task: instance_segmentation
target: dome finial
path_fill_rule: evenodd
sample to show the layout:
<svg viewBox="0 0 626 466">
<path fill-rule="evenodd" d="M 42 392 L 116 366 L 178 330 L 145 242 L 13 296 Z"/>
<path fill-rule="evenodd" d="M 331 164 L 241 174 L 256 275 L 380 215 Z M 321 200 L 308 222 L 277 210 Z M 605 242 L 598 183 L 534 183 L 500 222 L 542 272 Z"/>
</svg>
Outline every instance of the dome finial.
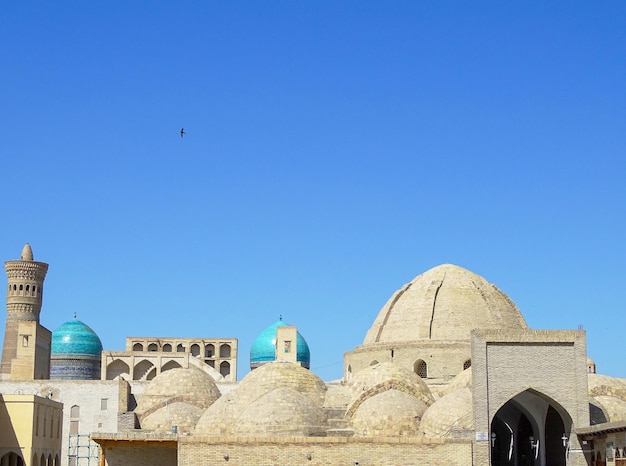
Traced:
<svg viewBox="0 0 626 466">
<path fill-rule="evenodd" d="M 73 314 L 73 318 L 76 319 L 77 318 L 77 314 L 75 311 Z"/>
<path fill-rule="evenodd" d="M 282 321 L 282 314 L 279 315 L 279 320 Z"/>
<path fill-rule="evenodd" d="M 21 255 L 21 260 L 24 261 L 33 261 L 33 254 L 32 249 L 29 243 L 26 243 L 24 247 L 23 248 Z"/>
</svg>

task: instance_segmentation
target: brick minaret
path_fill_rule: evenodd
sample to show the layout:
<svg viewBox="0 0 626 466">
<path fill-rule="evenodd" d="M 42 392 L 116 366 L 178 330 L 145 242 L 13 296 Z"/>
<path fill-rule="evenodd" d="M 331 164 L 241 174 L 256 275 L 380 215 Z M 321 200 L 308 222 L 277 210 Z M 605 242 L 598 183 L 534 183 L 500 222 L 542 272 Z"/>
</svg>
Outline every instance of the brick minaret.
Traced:
<svg viewBox="0 0 626 466">
<path fill-rule="evenodd" d="M 23 248 L 20 260 L 6 261 L 5 267 L 8 278 L 7 301 L 7 315 L 0 373 L 4 380 L 21 380 L 44 379 L 49 378 L 51 332 L 39 324 L 43 292 L 43 284 L 48 268 L 48 264 L 34 261 L 31 246 L 27 243 Z"/>
</svg>

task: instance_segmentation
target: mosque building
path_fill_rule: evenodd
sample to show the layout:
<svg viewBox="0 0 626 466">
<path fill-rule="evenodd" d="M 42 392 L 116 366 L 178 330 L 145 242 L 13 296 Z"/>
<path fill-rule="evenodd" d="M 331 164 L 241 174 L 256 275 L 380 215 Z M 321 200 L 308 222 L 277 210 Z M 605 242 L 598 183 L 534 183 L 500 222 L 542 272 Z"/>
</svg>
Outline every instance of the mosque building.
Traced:
<svg viewBox="0 0 626 466">
<path fill-rule="evenodd" d="M 102 345 L 100 339 L 90 327 L 78 320 L 75 313 L 74 318 L 57 328 L 52 334 L 50 365 L 50 380 L 99 380 L 101 373 L 101 363 Z"/>
<path fill-rule="evenodd" d="M 250 366 L 251 370 L 255 369 L 266 363 L 275 361 L 277 357 L 277 351 L 282 355 L 282 359 L 291 355 L 294 359 L 287 359 L 293 362 L 296 362 L 306 369 L 310 369 L 310 352 L 309 347 L 306 341 L 295 327 L 289 326 L 282 320 L 282 315 L 279 320 L 262 331 L 253 342 L 250 351 Z M 295 351 L 294 353 L 292 345 L 295 340 Z M 288 336 L 289 332 L 293 334 L 291 337 Z M 277 348 L 277 345 L 282 347 Z"/>
<path fill-rule="evenodd" d="M 237 339 L 168 339 L 128 337 L 126 352 L 101 351 L 98 369 L 99 338 L 86 324 L 73 319 L 51 333 L 39 325 L 40 297 L 47 264 L 34 263 L 30 246 L 19 260 L 5 263 L 9 280 L 6 328 L 0 394 L 30 393 L 63 405 L 63 436 L 69 439 L 57 456 L 46 450 L 24 456 L 21 449 L 0 436 L 0 466 L 61 465 L 155 466 L 228 465 L 448 465 L 455 466 L 512 465 L 517 466 L 626 465 L 626 380 L 597 374 L 594 362 L 587 355 L 585 330 L 530 330 L 517 306 L 506 294 L 480 276 L 456 265 L 444 264 L 424 272 L 395 292 L 374 318 L 360 345 L 344 354 L 343 378 L 325 383 L 310 370 L 311 351 L 297 328 L 279 320 L 259 333 L 250 350 L 250 372 L 238 382 L 236 376 Z M 37 334 L 39 349 L 20 350 L 18 343 L 30 343 Z M 23 295 L 27 284 L 30 294 L 36 286 L 40 296 Z M 0 423 L 16 426 L 0 415 Z M 48 354 L 48 373 L 42 355 Z"/>
</svg>

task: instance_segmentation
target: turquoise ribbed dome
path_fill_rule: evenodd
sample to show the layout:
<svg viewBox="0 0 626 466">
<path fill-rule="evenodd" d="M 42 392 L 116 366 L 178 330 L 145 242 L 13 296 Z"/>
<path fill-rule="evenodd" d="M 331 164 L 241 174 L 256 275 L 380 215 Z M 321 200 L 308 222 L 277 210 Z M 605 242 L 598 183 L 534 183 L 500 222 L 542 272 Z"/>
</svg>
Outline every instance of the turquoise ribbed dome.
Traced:
<svg viewBox="0 0 626 466">
<path fill-rule="evenodd" d="M 65 355 L 69 354 L 76 355 L 87 355 L 100 356 L 102 349 L 102 344 L 99 338 L 91 328 L 75 318 L 62 325 L 52 332 L 51 355 Z"/>
<path fill-rule="evenodd" d="M 276 333 L 277 327 L 289 325 L 281 319 L 268 327 L 260 333 L 253 343 L 250 352 L 250 360 L 251 366 L 256 366 L 268 362 L 275 361 L 276 341 Z M 310 360 L 310 351 L 307 343 L 300 333 L 301 332 L 297 332 L 297 349 L 296 360 L 301 363 L 304 367 L 309 368 Z"/>
</svg>

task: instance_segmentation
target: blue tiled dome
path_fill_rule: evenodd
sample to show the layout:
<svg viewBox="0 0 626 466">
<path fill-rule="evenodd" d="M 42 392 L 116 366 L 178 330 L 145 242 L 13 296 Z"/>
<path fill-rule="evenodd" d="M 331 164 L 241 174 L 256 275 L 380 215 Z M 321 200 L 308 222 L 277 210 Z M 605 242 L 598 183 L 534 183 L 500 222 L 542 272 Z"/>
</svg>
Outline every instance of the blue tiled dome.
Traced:
<svg viewBox="0 0 626 466">
<path fill-rule="evenodd" d="M 275 361 L 276 341 L 276 333 L 277 327 L 289 325 L 281 319 L 268 327 L 260 333 L 253 343 L 250 352 L 250 362 L 251 366 L 256 366 L 268 362 Z M 296 358 L 304 367 L 309 368 L 310 360 L 310 351 L 307 343 L 300 333 L 301 332 L 297 332 L 297 351 Z"/>
<path fill-rule="evenodd" d="M 99 338 L 91 328 L 75 318 L 62 325 L 52 332 L 51 355 L 87 355 L 100 356 L 102 349 L 102 344 Z"/>
</svg>

